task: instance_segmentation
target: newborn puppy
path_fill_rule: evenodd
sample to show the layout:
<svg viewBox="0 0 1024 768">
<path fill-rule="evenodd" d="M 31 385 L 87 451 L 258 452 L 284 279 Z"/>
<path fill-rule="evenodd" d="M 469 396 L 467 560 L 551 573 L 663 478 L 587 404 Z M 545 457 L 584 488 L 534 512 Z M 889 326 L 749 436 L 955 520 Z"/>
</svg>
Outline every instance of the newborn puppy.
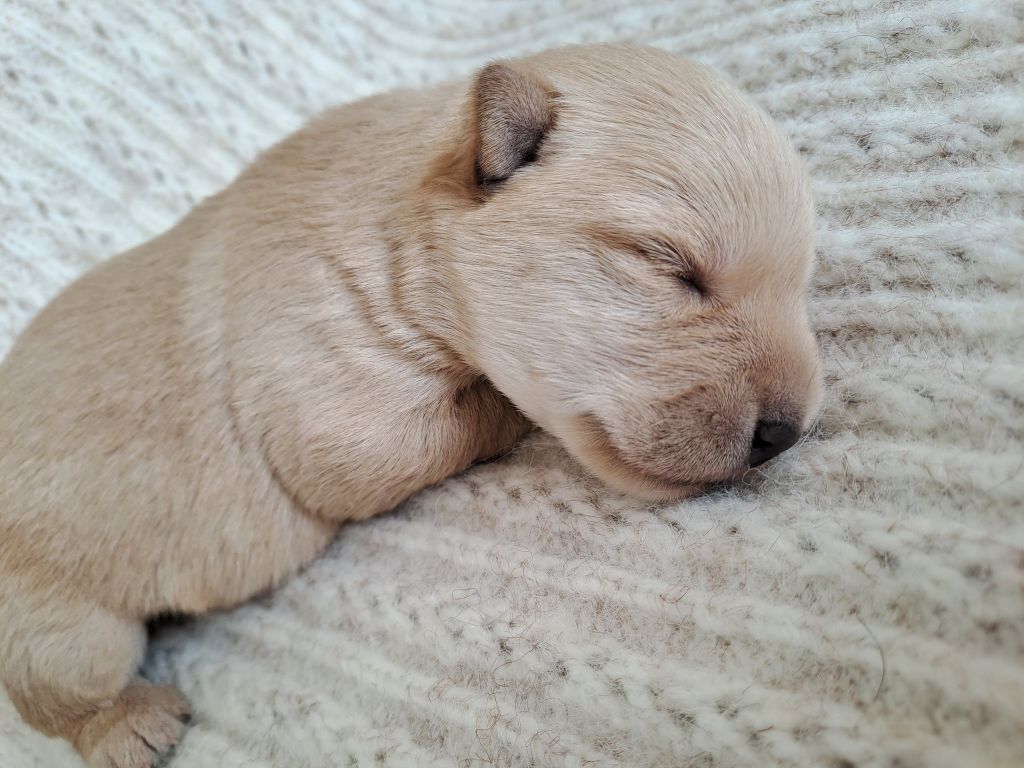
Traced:
<svg viewBox="0 0 1024 768">
<path fill-rule="evenodd" d="M 225 191 L 201 204 L 168 233 L 99 266 L 64 291 L 26 330 L 0 368 L 0 680 L 28 723 L 73 742 L 90 766 L 148 767 L 180 738 L 187 707 L 178 691 L 139 678 L 147 617 L 164 612 L 198 613 L 236 604 L 284 579 L 322 550 L 343 523 L 379 513 L 473 462 L 506 451 L 534 423 L 556 435 L 580 462 L 618 489 L 655 501 L 684 497 L 764 461 L 794 444 L 815 410 L 820 385 L 817 355 L 804 304 L 812 256 L 813 214 L 807 179 L 794 152 L 766 115 L 705 69 L 657 50 L 600 46 L 567 48 L 482 69 L 470 82 L 377 96 L 327 113 L 263 155 Z"/>
</svg>

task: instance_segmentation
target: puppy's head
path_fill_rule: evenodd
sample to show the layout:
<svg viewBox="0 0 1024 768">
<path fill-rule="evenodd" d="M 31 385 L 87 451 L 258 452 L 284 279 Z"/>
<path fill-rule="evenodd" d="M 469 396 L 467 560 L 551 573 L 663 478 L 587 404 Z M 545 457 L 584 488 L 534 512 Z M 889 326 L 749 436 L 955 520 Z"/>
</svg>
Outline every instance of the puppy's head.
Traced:
<svg viewBox="0 0 1024 768">
<path fill-rule="evenodd" d="M 564 48 L 524 60 L 487 66 L 474 80 L 462 136 L 439 161 L 431 184 L 447 210 L 443 240 L 446 278 L 463 354 L 535 422 L 560 438 L 583 464 L 617 488 L 655 500 L 691 494 L 712 482 L 729 479 L 789 448 L 809 425 L 819 401 L 820 379 L 817 348 L 808 324 L 805 299 L 813 252 L 813 207 L 806 176 L 792 147 L 763 112 L 703 67 L 659 51 L 612 46 Z"/>
</svg>

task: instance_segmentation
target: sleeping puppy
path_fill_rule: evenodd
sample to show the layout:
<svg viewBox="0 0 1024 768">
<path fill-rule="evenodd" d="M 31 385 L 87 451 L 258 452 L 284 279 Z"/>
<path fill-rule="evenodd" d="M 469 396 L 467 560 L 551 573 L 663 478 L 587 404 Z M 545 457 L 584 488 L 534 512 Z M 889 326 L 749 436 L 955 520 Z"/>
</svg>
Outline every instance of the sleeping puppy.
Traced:
<svg viewBox="0 0 1024 768">
<path fill-rule="evenodd" d="M 814 413 L 820 389 L 818 357 L 804 306 L 813 248 L 813 213 L 807 178 L 794 152 L 766 115 L 705 69 L 657 50 L 600 46 L 568 48 L 484 68 L 470 82 L 377 96 L 327 113 L 261 157 L 226 190 L 201 204 L 168 233 L 99 266 L 64 291 L 26 330 L 0 368 L 0 679 L 25 720 L 41 731 L 71 740 L 90 766 L 149 767 L 180 738 L 188 706 L 178 691 L 139 678 L 147 617 L 166 612 L 198 613 L 231 606 L 278 583 L 323 550 L 342 524 L 388 510 L 418 490 L 510 447 L 535 424 L 555 434 L 581 463 L 619 490 L 651 500 L 680 499 L 765 461 L 794 444 Z"/>
</svg>

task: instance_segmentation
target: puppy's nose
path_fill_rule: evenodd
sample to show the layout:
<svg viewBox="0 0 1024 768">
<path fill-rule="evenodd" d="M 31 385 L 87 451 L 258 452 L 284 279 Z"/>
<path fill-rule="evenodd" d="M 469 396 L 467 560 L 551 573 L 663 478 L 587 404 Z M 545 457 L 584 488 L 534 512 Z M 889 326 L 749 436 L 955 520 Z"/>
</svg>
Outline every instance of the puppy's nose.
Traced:
<svg viewBox="0 0 1024 768">
<path fill-rule="evenodd" d="M 760 421 L 756 426 L 748 462 L 750 467 L 756 467 L 768 461 L 786 450 L 796 443 L 799 438 L 799 430 L 789 423 Z"/>
</svg>

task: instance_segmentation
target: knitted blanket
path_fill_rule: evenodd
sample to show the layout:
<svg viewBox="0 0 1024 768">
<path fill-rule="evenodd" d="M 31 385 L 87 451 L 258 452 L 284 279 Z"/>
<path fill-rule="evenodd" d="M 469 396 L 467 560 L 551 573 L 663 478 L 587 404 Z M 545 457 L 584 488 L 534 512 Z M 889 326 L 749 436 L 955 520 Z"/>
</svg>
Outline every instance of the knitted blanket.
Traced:
<svg viewBox="0 0 1024 768">
<path fill-rule="evenodd" d="M 196 201 L 222 187 L 259 151 L 323 107 L 389 88 L 462 75 L 491 57 L 524 53 L 564 42 L 614 40 L 649 43 L 691 55 L 722 70 L 772 112 L 800 149 L 816 182 L 820 243 L 811 312 L 823 350 L 828 397 L 815 434 L 746 483 L 682 503 L 652 507 L 618 496 L 587 476 L 547 436 L 533 435 L 514 454 L 431 488 L 388 515 L 346 529 L 328 553 L 287 586 L 237 610 L 160 629 L 146 661 L 146 674 L 181 686 L 197 715 L 172 765 L 186 768 L 384 766 L 794 766 L 914 768 L 1024 766 L 1024 49 L 1024 19 L 1019 3 L 713 0 L 524 0 L 181 2 L 2 0 L 0 12 L 0 355 L 43 303 L 90 265 L 166 229 Z M 29 730 L 0 694 L 0 767 L 77 766 L 70 747 Z"/>
</svg>

